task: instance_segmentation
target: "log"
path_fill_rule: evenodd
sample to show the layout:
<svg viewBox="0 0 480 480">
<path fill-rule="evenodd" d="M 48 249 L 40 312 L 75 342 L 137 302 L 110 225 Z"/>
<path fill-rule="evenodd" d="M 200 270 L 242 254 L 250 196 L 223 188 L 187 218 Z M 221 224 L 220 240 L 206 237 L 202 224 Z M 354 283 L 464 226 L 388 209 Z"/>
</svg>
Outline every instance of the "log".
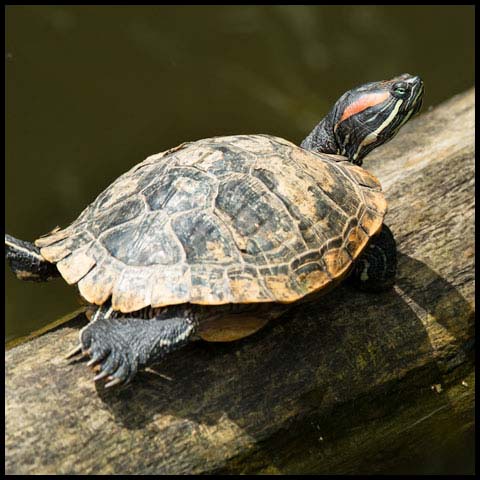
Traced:
<svg viewBox="0 0 480 480">
<path fill-rule="evenodd" d="M 6 399 L 5 468 L 7 474 L 191 474 L 220 473 L 373 473 L 402 470 L 402 462 L 454 442 L 471 430 L 474 420 L 473 346 L 474 342 L 474 92 L 473 88 L 412 120 L 394 140 L 368 157 L 363 165 L 381 179 L 390 208 L 386 220 L 397 239 L 399 254 L 398 276 L 394 290 L 380 294 L 359 293 L 346 283 L 326 295 L 316 304 L 298 306 L 251 337 L 227 344 L 197 342 L 171 355 L 152 370 L 140 373 L 130 386 L 106 390 L 92 381 L 92 372 L 83 362 L 69 363 L 62 356 L 77 343 L 78 331 L 86 322 L 81 316 L 6 352 Z"/>
</svg>

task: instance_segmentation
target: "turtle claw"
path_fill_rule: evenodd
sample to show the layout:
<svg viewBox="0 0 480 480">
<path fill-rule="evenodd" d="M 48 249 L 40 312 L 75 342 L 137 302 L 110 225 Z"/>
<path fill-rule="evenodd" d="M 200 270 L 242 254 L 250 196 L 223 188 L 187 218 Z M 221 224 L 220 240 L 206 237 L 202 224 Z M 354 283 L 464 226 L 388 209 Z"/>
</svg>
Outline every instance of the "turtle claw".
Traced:
<svg viewBox="0 0 480 480">
<path fill-rule="evenodd" d="M 101 360 L 101 357 L 96 356 L 92 358 L 87 362 L 87 366 L 93 366 Z"/>
<path fill-rule="evenodd" d="M 67 360 L 81 353 L 82 353 L 82 345 L 80 344 L 78 344 L 75 348 L 69 351 L 64 357 L 65 360 Z"/>
<path fill-rule="evenodd" d="M 128 325 L 126 329 L 124 322 L 113 319 L 103 319 L 90 324 L 81 331 L 80 339 L 84 349 L 87 347 L 90 358 L 87 365 L 95 371 L 94 381 L 106 380 L 105 388 L 109 388 L 129 382 L 136 372 L 140 362 L 133 351 L 121 348 L 122 345 L 128 345 L 128 336 L 132 334 L 133 328 Z M 136 322 L 131 325 L 136 326 Z"/>
<path fill-rule="evenodd" d="M 110 388 L 121 383 L 123 383 L 123 380 L 120 378 L 116 377 L 112 379 L 112 380 L 105 384 L 104 388 Z M 111 376 L 108 378 L 112 378 Z"/>
<path fill-rule="evenodd" d="M 103 379 L 104 378 L 109 376 L 110 374 L 106 371 L 102 371 L 97 375 L 93 379 L 95 382 Z"/>
<path fill-rule="evenodd" d="M 153 361 L 161 358 L 170 351 L 187 343 L 189 337 L 194 330 L 195 324 L 188 318 L 178 317 L 146 320 L 132 317 L 108 318 L 101 317 L 82 329 L 80 336 L 83 353 L 90 357 L 87 365 L 95 371 L 94 381 L 105 380 L 104 388 L 110 388 L 122 384 L 128 384 L 134 377 L 138 370 L 143 368 Z"/>
</svg>

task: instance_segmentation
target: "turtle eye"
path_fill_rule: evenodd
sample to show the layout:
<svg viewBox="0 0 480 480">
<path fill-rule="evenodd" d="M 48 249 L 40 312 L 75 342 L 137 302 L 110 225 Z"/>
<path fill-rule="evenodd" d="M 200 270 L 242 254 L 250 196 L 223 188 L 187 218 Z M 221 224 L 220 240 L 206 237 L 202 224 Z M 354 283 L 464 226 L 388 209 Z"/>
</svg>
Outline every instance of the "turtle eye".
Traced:
<svg viewBox="0 0 480 480">
<path fill-rule="evenodd" d="M 393 95 L 399 98 L 404 98 L 407 94 L 409 90 L 409 85 L 405 82 L 398 82 L 393 85 Z"/>
</svg>

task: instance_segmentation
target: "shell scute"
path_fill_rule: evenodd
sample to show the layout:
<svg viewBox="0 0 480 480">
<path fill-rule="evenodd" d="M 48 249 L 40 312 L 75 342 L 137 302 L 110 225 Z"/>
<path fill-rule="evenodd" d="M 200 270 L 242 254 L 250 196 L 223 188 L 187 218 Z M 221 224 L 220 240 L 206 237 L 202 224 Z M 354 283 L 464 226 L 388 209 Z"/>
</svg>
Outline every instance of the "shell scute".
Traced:
<svg viewBox="0 0 480 480">
<path fill-rule="evenodd" d="M 166 214 L 201 208 L 205 209 L 212 206 L 215 196 L 215 184 L 210 176 L 194 168 L 178 167 L 173 167 L 165 174 L 152 183 L 142 191 L 145 200 L 151 210 L 165 210 Z"/>
<path fill-rule="evenodd" d="M 202 211 L 186 212 L 172 220 L 172 228 L 177 238 L 181 244 L 185 253 L 187 263 L 190 265 L 207 263 L 216 264 L 228 264 L 240 260 L 238 252 L 232 240 L 228 230 L 215 216 L 210 213 Z"/>
<path fill-rule="evenodd" d="M 59 261 L 56 265 L 60 273 L 67 283 L 72 284 L 76 283 L 86 275 L 96 264 L 95 260 L 90 256 L 86 254 L 84 250 L 76 250 L 67 257 Z"/>
<path fill-rule="evenodd" d="M 98 264 L 78 282 L 78 288 L 81 295 L 92 303 L 100 305 L 107 301 L 112 294 L 113 288 L 122 271 L 119 267 L 115 268 L 111 262 L 105 262 L 105 264 Z"/>
<path fill-rule="evenodd" d="M 150 279 L 151 284 L 150 286 L 151 294 L 150 292 L 151 304 L 154 307 L 159 307 L 189 302 L 191 298 L 191 267 L 182 264 L 165 267 L 161 270 L 156 269 Z"/>
<path fill-rule="evenodd" d="M 136 218 L 128 223 L 108 231 L 100 237 L 101 243 L 111 256 L 126 265 L 134 266 L 165 265 L 173 265 L 182 261 L 185 257 L 184 251 L 170 225 L 168 216 L 163 212 L 156 212 Z"/>
<path fill-rule="evenodd" d="M 141 267 L 132 267 L 124 269 L 122 273 L 113 286 L 112 297 L 112 305 L 113 309 L 123 312 L 130 312 L 142 309 L 147 306 L 151 305 L 151 287 L 150 278 L 153 272 L 151 268 Z"/>
</svg>

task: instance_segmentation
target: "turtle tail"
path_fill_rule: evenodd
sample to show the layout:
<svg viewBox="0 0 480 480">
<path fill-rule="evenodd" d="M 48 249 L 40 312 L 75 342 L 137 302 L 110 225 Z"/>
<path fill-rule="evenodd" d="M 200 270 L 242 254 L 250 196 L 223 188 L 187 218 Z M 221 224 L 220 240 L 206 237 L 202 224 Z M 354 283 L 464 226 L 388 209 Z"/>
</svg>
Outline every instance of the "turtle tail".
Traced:
<svg viewBox="0 0 480 480">
<path fill-rule="evenodd" d="M 45 281 L 58 277 L 60 275 L 55 265 L 49 262 L 43 258 L 38 247 L 31 243 L 17 239 L 5 233 L 5 257 L 8 261 L 11 269 L 19 279 L 38 282 Z"/>
</svg>

